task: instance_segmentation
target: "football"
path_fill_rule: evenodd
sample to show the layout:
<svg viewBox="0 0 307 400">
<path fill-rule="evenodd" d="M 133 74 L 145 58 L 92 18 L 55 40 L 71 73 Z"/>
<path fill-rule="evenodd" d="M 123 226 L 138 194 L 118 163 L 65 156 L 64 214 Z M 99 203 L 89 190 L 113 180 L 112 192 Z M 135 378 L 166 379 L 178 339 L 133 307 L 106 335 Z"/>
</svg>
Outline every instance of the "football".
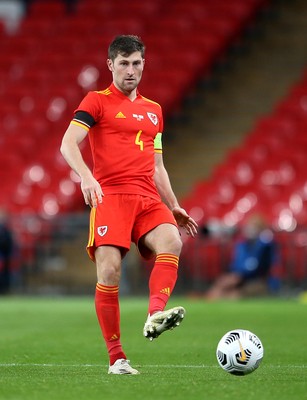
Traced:
<svg viewBox="0 0 307 400">
<path fill-rule="evenodd" d="M 235 329 L 226 333 L 219 342 L 217 347 L 216 354 L 219 365 L 227 372 L 234 375 L 246 375 L 256 370 L 259 366 L 264 355 L 264 351 L 262 343 L 258 337 L 253 333 L 247 330 L 241 329 Z"/>
</svg>

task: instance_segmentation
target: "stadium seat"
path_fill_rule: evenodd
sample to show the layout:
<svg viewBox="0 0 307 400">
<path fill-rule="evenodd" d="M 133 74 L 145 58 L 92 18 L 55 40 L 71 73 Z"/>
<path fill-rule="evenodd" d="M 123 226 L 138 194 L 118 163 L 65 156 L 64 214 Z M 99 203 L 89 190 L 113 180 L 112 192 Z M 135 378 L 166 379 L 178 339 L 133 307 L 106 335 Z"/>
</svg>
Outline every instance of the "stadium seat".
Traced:
<svg viewBox="0 0 307 400">
<path fill-rule="evenodd" d="M 112 2 L 98 2 L 95 0 L 79 0 L 76 5 L 76 11 L 75 15 L 86 18 L 89 18 L 95 20 L 95 19 L 99 19 L 100 21 L 105 19 L 113 12 L 114 8 Z"/>
<path fill-rule="evenodd" d="M 67 11 L 65 2 L 61 0 L 47 0 L 43 1 L 37 0 L 32 0 L 29 7 L 28 12 L 31 17 L 36 17 L 38 18 L 43 17 L 47 15 L 49 18 L 53 19 L 58 17 L 62 17 L 66 12 Z"/>
<path fill-rule="evenodd" d="M 57 32 L 56 29 L 59 22 L 60 21 L 56 21 L 47 14 L 45 14 L 38 17 L 30 15 L 23 19 L 20 24 L 18 31 L 18 35 L 21 36 L 21 35 L 32 36 L 38 43 L 42 37 L 46 39 L 52 36 Z"/>
</svg>

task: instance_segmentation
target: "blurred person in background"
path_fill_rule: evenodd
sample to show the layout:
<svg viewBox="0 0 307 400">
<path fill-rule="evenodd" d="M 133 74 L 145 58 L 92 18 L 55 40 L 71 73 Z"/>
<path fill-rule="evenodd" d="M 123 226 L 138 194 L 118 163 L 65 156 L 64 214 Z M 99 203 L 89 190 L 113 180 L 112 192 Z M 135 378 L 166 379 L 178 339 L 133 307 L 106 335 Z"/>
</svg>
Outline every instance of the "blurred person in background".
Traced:
<svg viewBox="0 0 307 400">
<path fill-rule="evenodd" d="M 109 47 L 107 65 L 114 81 L 108 88 L 102 91 L 89 92 L 76 110 L 74 117 L 62 140 L 61 151 L 65 159 L 81 178 L 81 188 L 86 204 L 91 207 L 90 226 L 90 235 L 88 245 L 89 256 L 96 264 L 98 281 L 96 287 L 95 302 L 97 316 L 109 355 L 109 374 L 138 374 L 138 371 L 130 366 L 120 340 L 120 322 L 119 289 L 122 261 L 129 249 L 131 241 L 136 244 L 141 255 L 146 259 L 155 258 L 155 263 L 149 279 L 149 295 L 148 316 L 143 329 L 143 335 L 151 341 L 162 333 L 179 325 L 185 314 L 184 308 L 180 306 L 168 310 L 164 310 L 177 280 L 178 264 L 182 246 L 178 225 L 183 227 L 189 235 L 194 236 L 197 230 L 197 224 L 180 206 L 174 194 L 163 162 L 162 151 L 162 141 L 163 121 L 161 105 L 140 95 L 137 88 L 143 74 L 145 46 L 139 37 L 131 35 L 120 35 L 113 40 Z M 89 135 L 94 165 L 93 175 L 84 162 L 79 145 Z"/>
<path fill-rule="evenodd" d="M 5 294 L 9 293 L 11 288 L 12 282 L 12 276 L 13 272 L 12 270 L 13 264 L 14 242 L 12 233 L 10 227 L 9 228 L 8 215 L 4 209 L 0 209 L 0 294 Z"/>
<path fill-rule="evenodd" d="M 210 289 L 206 292 L 205 297 L 207 300 L 230 299 L 237 299 L 256 296 L 267 295 L 275 291 L 279 288 L 279 279 L 277 277 L 280 265 L 280 261 L 279 250 L 272 231 L 268 226 L 263 217 L 259 215 L 251 215 L 241 229 L 241 234 L 234 246 L 231 262 L 229 266 L 229 270 L 223 274 L 215 281 Z"/>
</svg>

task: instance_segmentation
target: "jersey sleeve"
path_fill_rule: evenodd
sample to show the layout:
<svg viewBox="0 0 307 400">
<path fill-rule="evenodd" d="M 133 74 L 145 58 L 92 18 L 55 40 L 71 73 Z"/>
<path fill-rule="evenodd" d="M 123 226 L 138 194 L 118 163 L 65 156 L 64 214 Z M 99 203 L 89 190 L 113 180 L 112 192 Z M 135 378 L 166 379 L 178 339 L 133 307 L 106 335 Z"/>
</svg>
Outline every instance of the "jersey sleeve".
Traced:
<svg viewBox="0 0 307 400">
<path fill-rule="evenodd" d="M 102 116 L 102 106 L 100 98 L 98 93 L 92 91 L 87 94 L 81 102 L 77 109 L 74 112 L 74 116 L 72 122 L 72 124 L 78 125 L 83 127 L 88 131 Z"/>
</svg>

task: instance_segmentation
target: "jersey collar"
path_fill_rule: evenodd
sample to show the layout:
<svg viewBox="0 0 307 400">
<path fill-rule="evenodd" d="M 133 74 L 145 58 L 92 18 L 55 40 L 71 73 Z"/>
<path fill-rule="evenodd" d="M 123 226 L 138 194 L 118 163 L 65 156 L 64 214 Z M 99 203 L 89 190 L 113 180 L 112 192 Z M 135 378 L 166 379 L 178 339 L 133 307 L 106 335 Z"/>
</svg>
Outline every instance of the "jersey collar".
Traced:
<svg viewBox="0 0 307 400">
<path fill-rule="evenodd" d="M 129 100 L 130 102 L 130 99 L 113 84 L 115 83 L 113 83 L 109 86 L 109 90 L 113 93 L 121 97 Z M 136 99 L 134 101 L 142 96 L 140 94 L 137 88 L 136 90 Z"/>
</svg>

